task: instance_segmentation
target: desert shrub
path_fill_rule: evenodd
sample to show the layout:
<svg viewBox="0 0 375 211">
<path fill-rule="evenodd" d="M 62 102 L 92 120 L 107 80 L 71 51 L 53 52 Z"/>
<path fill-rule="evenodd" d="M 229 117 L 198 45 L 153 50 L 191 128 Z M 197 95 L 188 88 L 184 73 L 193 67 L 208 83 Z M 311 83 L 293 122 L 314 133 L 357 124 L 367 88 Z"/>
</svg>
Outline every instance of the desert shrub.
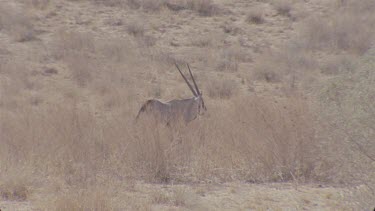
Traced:
<svg viewBox="0 0 375 211">
<path fill-rule="evenodd" d="M 60 29 L 56 34 L 54 38 L 54 44 L 52 47 L 52 55 L 57 59 L 63 59 L 70 58 L 72 54 L 95 54 L 95 45 L 96 41 L 93 34 L 89 33 Z"/>
<path fill-rule="evenodd" d="M 0 29 L 4 29 L 8 33 L 16 40 L 14 41 L 23 42 L 30 41 L 36 38 L 36 32 L 33 25 L 32 20 L 33 18 L 31 14 L 19 7 L 14 6 L 9 4 L 0 4 Z"/>
<path fill-rule="evenodd" d="M 263 16 L 262 11 L 260 9 L 256 9 L 255 11 L 255 9 L 251 11 L 250 12 L 247 16 L 246 20 L 248 23 L 261 24 L 265 22 L 265 20 Z"/>
<path fill-rule="evenodd" d="M 123 7 L 127 5 L 127 1 L 125 0 L 89 0 L 97 4 L 101 4 L 106 6 L 117 7 Z M 129 1 L 130 3 L 130 0 Z"/>
<path fill-rule="evenodd" d="M 298 79 L 305 78 L 316 66 L 316 60 L 312 57 L 310 52 L 303 48 L 297 43 L 291 42 L 281 47 L 281 49 L 277 51 L 267 51 L 263 53 L 256 61 L 254 71 L 252 77 L 256 80 L 263 80 L 267 82 L 273 83 L 280 82 L 286 82 L 287 85 L 293 85 L 289 83 L 295 83 L 294 79 Z"/>
<path fill-rule="evenodd" d="M 276 0 L 274 3 L 275 8 L 278 13 L 278 14 L 289 17 L 291 16 L 292 6 L 293 2 L 289 0 Z"/>
<path fill-rule="evenodd" d="M 212 45 L 212 38 L 209 36 L 200 36 L 202 37 L 197 37 L 192 40 L 192 44 L 193 46 L 202 47 L 200 48 L 208 47 Z"/>
<path fill-rule="evenodd" d="M 365 18 L 361 15 L 347 9 L 343 9 L 343 12 L 334 16 L 326 21 L 320 21 L 322 19 L 312 18 L 308 20 L 302 33 L 305 40 L 304 42 L 307 48 L 329 51 L 334 51 L 338 52 L 343 51 L 360 55 L 367 51 L 371 45 L 373 34 L 373 28 L 371 27 L 375 22 L 373 18 Z M 366 14 L 363 15 L 366 17 Z"/>
<path fill-rule="evenodd" d="M 240 62 L 246 62 L 252 59 L 247 55 L 247 53 L 239 46 L 235 45 L 233 46 L 227 47 L 222 50 L 217 52 L 216 57 L 217 55 L 216 62 L 217 62 L 216 67 L 218 71 L 230 72 L 234 72 L 238 70 L 238 66 Z"/>
<path fill-rule="evenodd" d="M 94 72 L 98 67 L 98 66 L 95 61 L 96 60 L 91 59 L 86 55 L 78 54 L 74 54 L 74 56 L 72 55 L 68 58 L 66 60 L 67 65 L 68 63 L 68 68 L 71 70 L 72 74 L 72 78 L 80 87 L 84 87 L 88 85 L 88 83 L 92 81 L 94 73 L 96 72 Z"/>
<path fill-rule="evenodd" d="M 194 11 L 196 11 L 199 15 L 204 16 L 211 16 L 215 15 L 219 13 L 219 9 L 217 5 L 212 2 L 214 1 L 210 0 L 189 0 L 187 3 L 188 8 L 189 8 Z"/>
<path fill-rule="evenodd" d="M 234 93 L 235 95 L 238 90 L 237 89 L 237 85 L 235 81 L 227 79 L 223 79 L 225 80 L 210 80 L 210 83 L 209 83 L 207 88 L 208 92 L 208 96 L 212 98 L 216 98 L 227 99 L 231 98 Z"/>
<path fill-rule="evenodd" d="M 177 0 L 168 0 L 165 2 L 165 6 L 169 9 L 173 11 L 188 10 L 186 9 L 191 10 L 197 12 L 199 15 L 204 16 L 211 16 L 219 14 L 222 10 L 220 7 L 211 0 L 189 0 L 185 1 Z"/>
<path fill-rule="evenodd" d="M 15 178 L 3 180 L 0 184 L 0 196 L 3 200 L 10 201 L 23 201 L 27 200 L 30 196 L 30 191 L 28 186 L 23 179 L 18 178 L 16 174 L 15 176 L 14 174 Z"/>
<path fill-rule="evenodd" d="M 132 21 L 134 22 L 130 22 L 127 26 L 127 32 L 132 35 L 136 37 L 143 36 L 145 32 L 144 24 L 139 21 Z"/>
</svg>

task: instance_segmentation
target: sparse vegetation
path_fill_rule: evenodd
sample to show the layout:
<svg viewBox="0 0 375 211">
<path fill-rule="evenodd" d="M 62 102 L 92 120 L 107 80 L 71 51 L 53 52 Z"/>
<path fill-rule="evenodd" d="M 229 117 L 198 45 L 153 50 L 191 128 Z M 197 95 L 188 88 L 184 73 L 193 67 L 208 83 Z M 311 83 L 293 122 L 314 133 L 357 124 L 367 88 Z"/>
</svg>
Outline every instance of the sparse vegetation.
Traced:
<svg viewBox="0 0 375 211">
<path fill-rule="evenodd" d="M 279 14 L 284 16 L 289 17 L 291 16 L 292 4 L 293 4 L 291 0 L 276 0 L 274 3 L 275 8 L 278 13 Z"/>
<path fill-rule="evenodd" d="M 36 37 L 36 32 L 34 28 L 34 26 L 32 22 L 33 17 L 28 13 L 11 7 L 6 3 L 2 3 L 0 6 L 0 30 L 3 29 L 12 36 L 13 39 L 19 42 L 24 42 L 34 40 Z"/>
<path fill-rule="evenodd" d="M 19 179 L 9 179 L 6 181 L 4 181 L 0 183 L 0 195 L 3 200 L 16 201 L 26 201 L 28 198 L 30 194 L 30 192 L 24 181 L 23 181 Z"/>
<path fill-rule="evenodd" d="M 225 79 L 223 80 L 211 80 L 207 88 L 209 97 L 214 98 L 228 99 L 232 97 L 233 93 L 236 93 L 237 91 L 237 86 L 236 82 L 232 80 Z"/>
<path fill-rule="evenodd" d="M 144 24 L 139 21 L 132 21 L 134 22 L 130 22 L 127 26 L 127 32 L 132 35 L 136 37 L 139 37 L 144 35 L 145 31 Z"/>
<path fill-rule="evenodd" d="M 260 9 L 255 10 L 255 9 L 251 11 L 247 17 L 246 21 L 250 23 L 259 24 L 261 24 L 265 22 L 262 12 Z"/>
</svg>

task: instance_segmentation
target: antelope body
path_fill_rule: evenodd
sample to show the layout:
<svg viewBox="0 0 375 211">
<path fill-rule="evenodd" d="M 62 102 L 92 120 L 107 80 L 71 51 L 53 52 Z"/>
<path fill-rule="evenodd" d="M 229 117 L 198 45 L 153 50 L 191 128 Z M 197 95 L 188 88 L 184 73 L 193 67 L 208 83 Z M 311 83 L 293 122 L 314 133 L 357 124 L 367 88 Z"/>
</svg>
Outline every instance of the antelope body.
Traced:
<svg viewBox="0 0 375 211">
<path fill-rule="evenodd" d="M 140 109 L 136 118 L 137 119 L 143 114 L 151 115 L 158 120 L 167 124 L 177 121 L 181 120 L 187 123 L 195 119 L 206 110 L 203 99 L 202 94 L 199 89 L 191 72 L 189 65 L 187 65 L 190 75 L 195 87 L 195 91 L 176 63 L 176 66 L 181 75 L 192 92 L 195 97 L 184 99 L 178 99 L 172 100 L 168 102 L 162 102 L 156 99 L 152 99 L 145 102 Z"/>
</svg>

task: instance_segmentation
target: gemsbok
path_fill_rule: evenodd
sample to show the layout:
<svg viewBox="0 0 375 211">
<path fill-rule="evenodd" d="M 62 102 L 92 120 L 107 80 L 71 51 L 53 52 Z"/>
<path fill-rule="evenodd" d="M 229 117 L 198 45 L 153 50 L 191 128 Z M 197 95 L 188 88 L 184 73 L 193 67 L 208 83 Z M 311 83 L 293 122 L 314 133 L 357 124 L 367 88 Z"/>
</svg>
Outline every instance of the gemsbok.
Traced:
<svg viewBox="0 0 375 211">
<path fill-rule="evenodd" d="M 147 101 L 143 104 L 136 117 L 136 120 L 144 113 L 148 115 L 152 115 L 156 120 L 164 123 L 168 125 L 172 124 L 173 122 L 182 120 L 187 123 L 197 118 L 198 115 L 202 115 L 207 109 L 205 105 L 203 100 L 202 93 L 199 89 L 196 83 L 190 68 L 188 64 L 187 65 L 191 78 L 194 84 L 195 90 L 182 72 L 177 64 L 175 65 L 183 78 L 190 89 L 194 96 L 195 97 L 184 99 L 178 99 L 172 100 L 168 102 L 162 102 L 156 99 L 152 99 Z"/>
</svg>

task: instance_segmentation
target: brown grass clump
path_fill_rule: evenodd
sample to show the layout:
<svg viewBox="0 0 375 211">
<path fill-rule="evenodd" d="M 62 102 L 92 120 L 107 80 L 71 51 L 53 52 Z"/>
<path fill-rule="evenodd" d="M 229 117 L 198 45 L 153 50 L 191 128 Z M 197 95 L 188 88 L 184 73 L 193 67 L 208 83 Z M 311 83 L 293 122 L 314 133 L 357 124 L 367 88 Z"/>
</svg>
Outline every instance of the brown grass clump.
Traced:
<svg viewBox="0 0 375 211">
<path fill-rule="evenodd" d="M 13 6 L 9 4 L 0 4 L 0 29 L 4 29 L 11 35 L 13 39 L 19 42 L 24 42 L 34 40 L 36 37 L 36 32 L 33 25 L 32 20 L 33 17 L 28 12 L 24 11 L 20 8 Z"/>
<path fill-rule="evenodd" d="M 310 52 L 303 48 L 301 48 L 298 44 L 290 43 L 284 46 L 278 51 L 267 51 L 262 54 L 260 58 L 257 59 L 255 65 L 255 69 L 253 73 L 253 77 L 257 80 L 263 80 L 267 82 L 273 83 L 280 82 L 287 82 L 289 86 L 291 82 L 294 83 L 292 79 L 296 77 L 301 79 L 301 74 L 305 74 L 304 76 L 306 77 L 308 72 L 314 69 L 316 65 L 316 61 L 312 58 Z"/>
<path fill-rule="evenodd" d="M 279 14 L 284 16 L 289 17 L 291 16 L 292 6 L 293 3 L 289 0 L 278 0 L 274 2 L 274 4 L 275 8 L 278 13 Z"/>
<path fill-rule="evenodd" d="M 188 7 L 193 10 L 197 12 L 199 15 L 204 16 L 211 16 L 215 15 L 219 13 L 219 9 L 217 5 L 214 4 L 212 0 L 192 0 L 188 1 Z"/>
<path fill-rule="evenodd" d="M 139 21 L 132 21 L 134 22 L 130 22 L 127 26 L 127 32 L 132 35 L 136 37 L 143 36 L 145 32 L 144 24 Z"/>
<path fill-rule="evenodd" d="M 43 10 L 47 9 L 50 5 L 51 4 L 51 0 L 26 0 L 24 1 L 27 6 L 38 9 L 39 10 Z"/>
<path fill-rule="evenodd" d="M 252 59 L 248 57 L 248 56 L 246 52 L 242 50 L 243 49 L 239 46 L 235 45 L 233 46 L 227 47 L 217 53 L 217 58 L 215 58 L 217 63 L 217 67 L 216 67 L 218 71 L 231 72 L 235 72 L 238 70 L 238 66 L 240 62 L 246 62 Z"/>
<path fill-rule="evenodd" d="M 208 96 L 212 98 L 228 99 L 232 97 L 232 95 L 236 93 L 238 88 L 236 82 L 232 80 L 226 79 L 222 79 L 224 80 L 211 80 L 207 88 L 208 92 Z"/>
<path fill-rule="evenodd" d="M 248 15 L 246 19 L 247 22 L 250 23 L 257 24 L 261 24 L 265 22 L 265 19 L 264 19 L 262 11 L 259 10 L 261 9 L 256 9 L 255 11 L 255 9 L 251 11 Z"/>
<path fill-rule="evenodd" d="M 4 181 L 0 183 L 0 196 L 3 200 L 18 201 L 24 201 L 28 199 L 30 194 L 29 188 L 28 187 L 24 182 L 24 181 L 17 179 L 13 179 L 5 181 Z"/>
<path fill-rule="evenodd" d="M 305 43 L 307 48 L 313 49 L 324 50 L 328 51 L 333 50 L 337 52 L 343 51 L 360 55 L 367 51 L 371 45 L 373 34 L 373 27 L 368 27 L 373 25 L 375 21 L 366 13 L 362 14 L 355 10 L 353 11 L 349 9 L 342 9 L 342 13 L 335 15 L 330 19 L 322 22 L 321 19 L 317 19 L 315 18 L 309 19 L 304 29 L 303 34 L 306 40 Z M 362 33 L 357 33 L 359 31 Z"/>
</svg>

